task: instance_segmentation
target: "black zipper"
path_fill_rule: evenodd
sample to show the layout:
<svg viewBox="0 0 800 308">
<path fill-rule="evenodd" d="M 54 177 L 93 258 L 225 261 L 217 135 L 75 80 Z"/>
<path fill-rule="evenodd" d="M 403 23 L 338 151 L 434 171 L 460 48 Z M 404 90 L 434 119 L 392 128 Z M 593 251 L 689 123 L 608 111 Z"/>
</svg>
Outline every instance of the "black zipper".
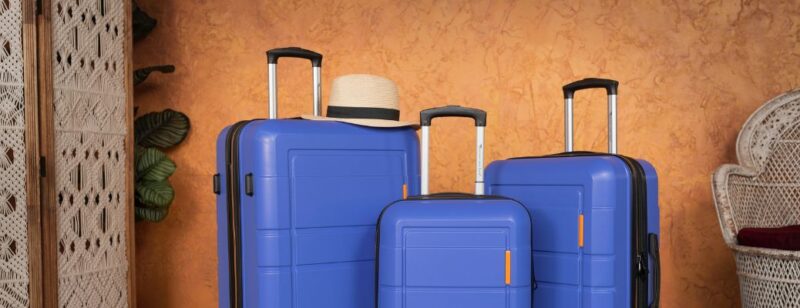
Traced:
<svg viewBox="0 0 800 308">
<path fill-rule="evenodd" d="M 243 127 L 254 120 L 239 121 L 230 127 L 226 137 L 225 164 L 227 176 L 227 183 L 228 247 L 229 273 L 230 301 L 230 308 L 243 308 L 242 271 L 241 242 L 241 211 L 240 213 L 241 199 L 239 177 L 239 136 Z"/>
<path fill-rule="evenodd" d="M 649 272 L 648 268 L 647 221 L 647 202 L 646 179 L 643 168 L 636 160 L 620 155 L 618 157 L 622 159 L 627 164 L 631 171 L 632 192 L 634 224 L 634 241 L 635 248 L 632 256 L 634 261 L 632 271 L 632 277 L 634 286 L 633 303 L 633 307 L 641 307 L 643 308 L 648 306 L 648 278 Z"/>
<path fill-rule="evenodd" d="M 633 225 L 633 229 L 631 242 L 634 247 L 631 257 L 632 262 L 631 267 L 632 294 L 631 303 L 631 307 L 638 308 L 643 308 L 648 307 L 648 242 L 647 219 L 647 191 L 646 176 L 643 168 L 639 162 L 627 156 L 615 154 L 581 151 L 567 152 L 544 156 L 511 158 L 515 159 L 549 158 L 564 157 L 599 156 L 612 156 L 621 159 L 626 165 L 631 172 L 631 187 L 633 207 L 632 211 Z M 654 298 L 657 298 L 659 290 L 654 287 Z"/>
</svg>

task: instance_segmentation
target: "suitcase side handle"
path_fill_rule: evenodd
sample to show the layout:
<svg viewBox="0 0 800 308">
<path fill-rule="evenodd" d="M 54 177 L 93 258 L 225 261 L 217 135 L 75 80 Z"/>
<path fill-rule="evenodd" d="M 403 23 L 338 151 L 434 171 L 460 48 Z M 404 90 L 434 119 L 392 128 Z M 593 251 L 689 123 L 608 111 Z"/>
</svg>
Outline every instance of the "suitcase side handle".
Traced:
<svg viewBox="0 0 800 308">
<path fill-rule="evenodd" d="M 658 235 L 650 232 L 648 241 L 649 243 L 649 252 L 652 259 L 654 263 L 652 273 L 652 287 L 653 293 L 652 298 L 652 302 L 649 307 L 652 308 L 658 308 L 660 304 L 660 288 L 661 270 L 660 261 L 659 244 Z"/>
<path fill-rule="evenodd" d="M 573 152 L 573 100 L 575 92 L 582 90 L 588 89 L 605 88 L 608 96 L 608 130 L 609 134 L 608 141 L 608 153 L 617 154 L 617 136 L 616 105 L 619 82 L 615 80 L 596 78 L 586 78 L 581 80 L 564 85 L 562 89 L 564 94 L 565 104 L 565 152 Z"/>
<path fill-rule="evenodd" d="M 425 195 L 429 194 L 429 157 L 430 135 L 430 127 L 433 119 L 440 117 L 464 117 L 474 119 L 477 132 L 476 153 L 476 166 L 475 195 L 484 195 L 484 173 L 483 169 L 484 151 L 484 131 L 486 124 L 486 111 L 478 109 L 451 105 L 449 106 L 434 108 L 423 110 L 420 114 L 420 121 L 422 130 L 421 159 L 421 194 Z"/>
<path fill-rule="evenodd" d="M 313 51 L 296 47 L 288 47 L 284 48 L 278 48 L 267 51 L 269 82 L 268 80 L 269 102 L 269 119 L 277 119 L 277 67 L 278 59 L 283 57 L 300 58 L 310 60 L 312 64 L 313 86 L 313 114 L 320 117 L 321 107 L 321 73 L 322 55 Z"/>
</svg>

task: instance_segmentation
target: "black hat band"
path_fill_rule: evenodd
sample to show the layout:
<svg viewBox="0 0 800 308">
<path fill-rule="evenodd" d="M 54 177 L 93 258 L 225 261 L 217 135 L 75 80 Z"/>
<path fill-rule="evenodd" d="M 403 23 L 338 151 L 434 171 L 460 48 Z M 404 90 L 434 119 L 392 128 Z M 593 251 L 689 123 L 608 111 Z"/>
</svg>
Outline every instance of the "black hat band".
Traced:
<svg viewBox="0 0 800 308">
<path fill-rule="evenodd" d="M 353 107 L 331 106 L 327 106 L 327 117 L 332 118 L 370 119 L 375 119 L 399 121 L 400 113 L 398 109 L 363 107 Z"/>
</svg>

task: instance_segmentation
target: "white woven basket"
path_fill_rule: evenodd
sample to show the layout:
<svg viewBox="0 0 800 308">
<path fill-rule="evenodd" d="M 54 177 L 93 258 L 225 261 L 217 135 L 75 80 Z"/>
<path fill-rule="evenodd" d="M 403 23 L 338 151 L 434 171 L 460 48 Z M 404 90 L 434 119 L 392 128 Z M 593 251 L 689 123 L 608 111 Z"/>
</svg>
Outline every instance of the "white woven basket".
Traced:
<svg viewBox="0 0 800 308">
<path fill-rule="evenodd" d="M 800 252 L 739 246 L 736 239 L 737 231 L 747 227 L 778 227 L 800 224 L 800 89 L 780 95 L 769 101 L 757 110 L 747 121 L 740 132 L 737 142 L 737 154 L 739 165 L 726 164 L 720 167 L 713 176 L 712 185 L 717 212 L 724 239 L 735 254 L 743 307 L 800 307 Z"/>
</svg>

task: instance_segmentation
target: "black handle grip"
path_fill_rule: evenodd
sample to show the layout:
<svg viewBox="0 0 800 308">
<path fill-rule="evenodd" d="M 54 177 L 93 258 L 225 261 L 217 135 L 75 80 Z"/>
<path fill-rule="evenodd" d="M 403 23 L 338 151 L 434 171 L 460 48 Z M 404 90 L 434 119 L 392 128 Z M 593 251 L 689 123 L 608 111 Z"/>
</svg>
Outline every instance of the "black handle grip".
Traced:
<svg viewBox="0 0 800 308">
<path fill-rule="evenodd" d="M 421 126 L 430 126 L 433 119 L 439 117 L 464 117 L 473 118 L 475 121 L 475 126 L 484 127 L 486 126 L 486 112 L 480 109 L 464 107 L 456 105 L 449 105 L 449 106 L 426 109 L 420 112 L 420 118 Z"/>
<path fill-rule="evenodd" d="M 307 59 L 311 61 L 313 67 L 321 67 L 322 59 L 322 55 L 316 52 L 309 50 L 297 47 L 286 47 L 284 48 L 278 48 L 267 51 L 268 63 L 271 64 L 277 64 L 279 58 L 283 57 L 287 57 L 300 58 Z"/>
<path fill-rule="evenodd" d="M 657 234 L 651 233 L 648 240 L 649 246 L 649 252 L 654 262 L 652 273 L 653 283 L 653 292 L 652 303 L 650 304 L 650 308 L 658 308 L 660 301 L 660 269 L 661 271 L 660 263 L 659 242 Z"/>
<path fill-rule="evenodd" d="M 565 99 L 570 99 L 574 97 L 574 93 L 580 90 L 596 88 L 605 88 L 608 95 L 616 95 L 617 93 L 619 82 L 615 80 L 598 78 L 586 78 L 581 80 L 573 82 L 563 86 L 563 91 Z"/>
</svg>

